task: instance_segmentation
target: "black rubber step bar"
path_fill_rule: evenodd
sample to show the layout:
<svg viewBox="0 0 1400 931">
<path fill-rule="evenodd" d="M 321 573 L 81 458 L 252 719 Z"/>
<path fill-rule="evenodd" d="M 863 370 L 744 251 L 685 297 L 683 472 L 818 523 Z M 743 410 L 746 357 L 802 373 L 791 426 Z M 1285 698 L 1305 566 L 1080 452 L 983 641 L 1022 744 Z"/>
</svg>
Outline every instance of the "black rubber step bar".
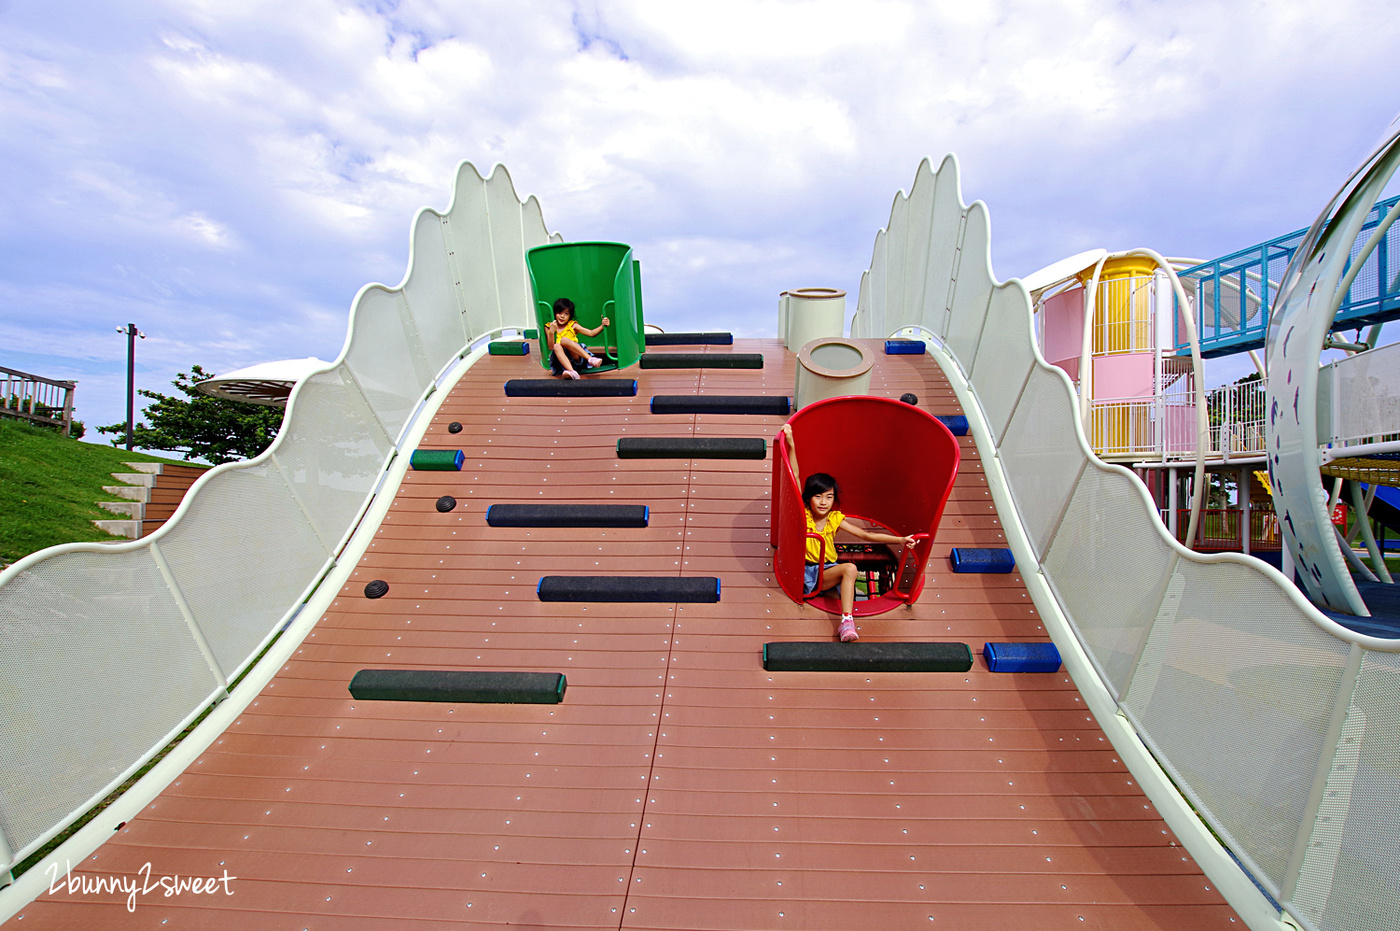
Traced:
<svg viewBox="0 0 1400 931">
<path fill-rule="evenodd" d="M 773 671 L 897 672 L 966 672 L 972 667 L 972 655 L 968 644 L 955 642 L 867 642 L 845 643 L 833 641 L 812 642 L 770 642 L 763 646 L 763 669 Z"/>
<path fill-rule="evenodd" d="M 577 380 L 541 378 L 537 379 L 512 379 L 505 383 L 505 395 L 509 397 L 590 397 L 637 396 L 637 381 L 633 379 L 608 378 L 604 379 L 581 379 Z"/>
<path fill-rule="evenodd" d="M 565 675 L 560 673 L 453 670 L 408 670 L 365 669 L 357 671 L 348 688 L 355 700 L 484 703 L 513 703 L 556 704 L 562 702 L 567 685 Z"/>
<path fill-rule="evenodd" d="M 733 345 L 733 333 L 723 332 L 696 332 L 694 333 L 651 333 L 645 334 L 645 345 L 650 346 L 701 345 Z"/>
<path fill-rule="evenodd" d="M 655 395 L 651 400 L 651 413 L 656 414 L 731 414 L 788 416 L 791 412 L 791 399 L 786 396 L 752 395 L 731 396 L 721 395 Z"/>
<path fill-rule="evenodd" d="M 641 369 L 727 368 L 746 369 L 760 369 L 764 367 L 762 353 L 649 353 L 642 356 L 640 360 Z"/>
<path fill-rule="evenodd" d="M 487 509 L 486 522 L 493 527 L 603 527 L 644 528 L 648 526 L 649 510 L 647 505 L 534 504 L 493 504 Z"/>
<path fill-rule="evenodd" d="M 717 603 L 720 599 L 720 579 L 716 577 L 636 576 L 543 576 L 537 587 L 538 599 L 543 602 L 710 603 Z"/>
<path fill-rule="evenodd" d="M 715 437 L 628 437 L 617 440 L 617 457 L 624 459 L 665 458 L 763 460 L 766 456 L 766 441 L 762 438 Z"/>
</svg>

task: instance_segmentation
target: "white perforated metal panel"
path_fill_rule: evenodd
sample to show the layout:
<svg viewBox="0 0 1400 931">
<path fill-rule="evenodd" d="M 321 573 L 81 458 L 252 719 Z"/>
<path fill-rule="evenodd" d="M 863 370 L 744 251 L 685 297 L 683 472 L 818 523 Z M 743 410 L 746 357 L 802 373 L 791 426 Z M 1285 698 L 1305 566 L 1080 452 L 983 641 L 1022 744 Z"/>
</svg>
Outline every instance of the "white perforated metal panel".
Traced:
<svg viewBox="0 0 1400 931">
<path fill-rule="evenodd" d="M 1191 797 L 1208 812 L 1217 827 L 1259 871 L 1257 878 L 1278 895 L 1324 748 L 1323 742 L 1351 646 L 1311 624 L 1299 624 L 1297 609 L 1260 570 L 1234 563 L 1211 565 L 1182 560 L 1176 571 L 1182 576 L 1180 601 L 1174 612 L 1166 612 L 1149 638 L 1125 701 L 1147 743 Z"/>
<path fill-rule="evenodd" d="M 453 206 L 446 225 L 444 241 L 448 251 L 449 264 L 460 292 L 460 305 L 465 316 L 465 330 L 469 339 L 494 327 L 499 319 L 497 284 L 492 249 L 489 217 L 487 212 L 486 183 L 470 164 L 463 164 L 458 173 Z"/>
<path fill-rule="evenodd" d="M 903 240 L 905 256 L 904 265 L 904 298 L 901 319 L 917 324 L 929 318 L 929 308 L 942 300 L 942 294 L 937 287 L 931 288 L 927 276 L 928 259 L 931 246 L 930 235 L 933 194 L 932 173 L 928 163 L 924 161 L 920 165 L 910 191 L 905 211 Z"/>
<path fill-rule="evenodd" d="M 0 701 L 0 825 L 17 854 L 110 787 L 134 762 L 163 743 L 167 735 L 218 686 L 148 548 L 125 552 L 73 552 L 37 565 L 0 588 Z"/>
<path fill-rule="evenodd" d="M 198 505 L 164 531 L 159 544 L 181 592 L 226 677 L 231 679 L 252 656 L 327 560 L 334 539 L 322 544 L 272 461 L 251 468 L 229 471 L 214 476 L 200 489 Z"/>
<path fill-rule="evenodd" d="M 876 336 L 882 336 L 894 330 L 899 324 L 889 315 L 886 300 L 886 258 L 889 242 L 886 230 L 881 230 L 876 234 L 867 284 L 868 288 L 862 290 L 861 300 L 865 300 L 868 295 L 868 332 Z"/>
<path fill-rule="evenodd" d="M 850 334 L 852 338 L 874 338 L 886 336 L 886 331 L 878 331 L 874 329 L 872 318 L 872 312 L 869 305 L 870 299 L 870 273 L 867 269 L 862 275 L 857 302 L 857 307 L 850 326 Z"/>
<path fill-rule="evenodd" d="M 1001 459 L 1023 525 L 1037 554 L 1042 556 L 1046 552 L 1048 537 L 1073 490 L 1080 468 L 1088 459 L 1077 443 L 1074 428 L 1074 410 L 1065 388 L 1050 371 L 1036 366 L 1028 380 L 1023 401 L 1017 408 L 1001 445 Z"/>
<path fill-rule="evenodd" d="M 1177 557 L 1152 524 L 1155 514 L 1146 505 L 1132 477 L 1091 466 L 1085 469 L 1045 558 L 1045 568 L 1061 604 L 1114 696 L 1122 697 L 1138 655 L 1159 612 L 1171 564 Z"/>
<path fill-rule="evenodd" d="M 905 274 L 909 234 L 908 227 L 908 200 L 901 191 L 896 194 L 892 205 L 887 237 L 885 280 L 885 296 L 886 320 L 897 325 L 916 319 L 917 303 L 909 300 L 908 285 Z"/>
<path fill-rule="evenodd" d="M 1027 375 L 1034 363 L 1033 348 L 1022 334 L 1026 329 L 1030 311 L 1025 301 L 1023 289 L 1003 284 L 992 291 L 974 365 L 970 371 L 970 378 L 986 421 L 994 439 L 1002 435 Z"/>
<path fill-rule="evenodd" d="M 1371 652 L 1365 656 L 1336 752 L 1332 759 L 1315 824 L 1311 829 L 1293 904 L 1319 927 L 1371 931 L 1388 931 L 1400 927 L 1400 852 L 1395 838 L 1400 837 L 1400 655 Z"/>
<path fill-rule="evenodd" d="M 1374 442 L 1400 433 L 1400 342 L 1340 360 L 1332 365 L 1333 372 L 1331 421 L 1332 427 L 1330 441 L 1336 443 Z"/>
<path fill-rule="evenodd" d="M 386 436 L 352 382 L 338 368 L 301 385 L 284 429 L 299 441 L 277 448 L 277 457 L 288 482 L 309 514 L 321 537 L 334 547 L 359 511 L 380 473 L 391 448 L 391 440 Z"/>
<path fill-rule="evenodd" d="M 992 276 L 989 264 L 989 224 L 986 209 L 979 201 L 968 209 L 957 279 L 954 286 L 946 343 L 961 363 L 964 371 L 972 371 L 992 289 Z"/>
<path fill-rule="evenodd" d="M 958 261 L 958 250 L 964 215 L 960 197 L 957 164 L 950 156 L 944 160 L 934 178 L 933 213 L 930 226 L 930 248 L 926 274 L 930 299 L 924 326 L 942 338 L 946 337 L 948 326 L 947 300 L 949 289 Z"/>
<path fill-rule="evenodd" d="M 405 331 L 404 323 L 410 319 L 402 293 L 375 286 L 363 291 L 356 305 L 354 331 L 344 365 L 354 373 L 356 383 L 376 412 L 388 437 L 396 437 L 416 406 L 428 381 L 437 370 L 425 358 L 415 333 Z"/>
<path fill-rule="evenodd" d="M 533 299 L 524 257 L 526 239 L 521 206 L 508 174 L 502 166 L 496 166 L 486 186 L 486 193 L 493 267 L 497 283 L 498 304 L 487 307 L 467 307 L 469 330 L 475 336 L 507 324 L 521 324 L 527 317 L 533 319 L 532 307 Z"/>
<path fill-rule="evenodd" d="M 440 215 L 433 211 L 423 209 L 415 219 L 413 240 L 412 269 L 402 289 L 427 362 L 430 377 L 435 374 L 466 345 L 467 340 L 455 282 L 448 260 Z"/>
</svg>

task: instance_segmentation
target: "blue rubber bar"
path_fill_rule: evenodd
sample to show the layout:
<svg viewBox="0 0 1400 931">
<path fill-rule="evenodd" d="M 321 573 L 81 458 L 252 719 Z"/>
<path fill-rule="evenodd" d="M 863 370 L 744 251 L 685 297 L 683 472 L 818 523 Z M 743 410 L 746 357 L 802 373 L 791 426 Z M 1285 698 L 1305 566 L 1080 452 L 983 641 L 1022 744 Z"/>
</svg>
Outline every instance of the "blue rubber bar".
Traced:
<svg viewBox="0 0 1400 931">
<path fill-rule="evenodd" d="M 1010 573 L 1015 567 L 1014 557 L 1010 550 L 1005 548 L 967 548 L 953 548 L 951 556 L 953 571 L 957 573 Z"/>
<path fill-rule="evenodd" d="M 926 353 L 926 345 L 922 340 L 902 339 L 891 339 L 885 341 L 885 353 L 889 355 L 902 354 L 922 355 Z"/>
<path fill-rule="evenodd" d="M 969 427 L 968 422 L 966 417 L 962 415 L 936 415 L 936 419 L 942 422 L 947 429 L 955 436 L 963 436 L 967 435 Z"/>
<path fill-rule="evenodd" d="M 1047 642 L 1015 643 L 998 643 L 986 642 L 983 649 L 983 655 L 989 670 L 993 672 L 1057 672 L 1061 665 L 1061 657 L 1055 644 Z"/>
</svg>

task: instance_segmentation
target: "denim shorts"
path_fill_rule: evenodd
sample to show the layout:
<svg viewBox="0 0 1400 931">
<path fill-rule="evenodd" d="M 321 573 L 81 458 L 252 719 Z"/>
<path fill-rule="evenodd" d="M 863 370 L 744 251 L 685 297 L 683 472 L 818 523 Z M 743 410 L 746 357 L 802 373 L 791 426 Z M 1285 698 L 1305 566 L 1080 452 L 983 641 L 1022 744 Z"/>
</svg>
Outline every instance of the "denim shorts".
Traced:
<svg viewBox="0 0 1400 931">
<path fill-rule="evenodd" d="M 804 573 L 804 594 L 811 594 L 816 591 L 820 578 L 821 567 L 814 563 L 805 564 Z M 826 562 L 824 568 L 829 568 L 838 565 L 834 562 Z"/>
</svg>

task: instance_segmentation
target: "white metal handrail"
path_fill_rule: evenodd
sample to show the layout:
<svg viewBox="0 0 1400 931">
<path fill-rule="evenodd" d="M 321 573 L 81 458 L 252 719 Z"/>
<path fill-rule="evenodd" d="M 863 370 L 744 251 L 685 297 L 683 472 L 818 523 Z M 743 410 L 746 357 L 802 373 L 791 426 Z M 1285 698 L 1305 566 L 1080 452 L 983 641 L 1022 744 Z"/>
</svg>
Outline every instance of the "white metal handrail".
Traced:
<svg viewBox="0 0 1400 931">
<path fill-rule="evenodd" d="M 210 705 L 291 619 L 346 545 L 429 392 L 474 343 L 501 329 L 527 327 L 532 318 L 524 252 L 551 240 L 534 197 L 521 202 L 503 166 L 484 179 L 469 162 L 457 168 L 449 210 L 421 209 L 412 222 L 409 268 L 398 286 L 367 285 L 355 296 L 343 349 L 336 361 L 299 382 L 289 400 L 283 428 L 270 448 L 253 460 L 219 466 L 199 479 L 169 522 L 151 536 L 128 544 L 70 544 L 31 554 L 0 573 L 0 630 L 5 630 L 5 649 L 0 654 L 0 877 L 127 779 Z"/>
<path fill-rule="evenodd" d="M 1067 375 L 1044 361 L 1036 346 L 1029 296 L 1017 280 L 998 285 L 991 274 L 987 211 L 981 203 L 962 203 L 956 162 L 950 155 L 936 173 L 924 162 L 907 197 L 897 195 L 888 226 L 877 235 L 870 269 L 864 274 L 852 335 L 923 334 L 962 398 L 1018 565 L 1088 704 L 1162 812 L 1245 921 L 1255 928 L 1281 927 L 1276 902 L 1303 928 L 1400 927 L 1400 868 L 1392 854 L 1400 829 L 1400 807 L 1393 803 L 1393 735 L 1400 726 L 1392 693 L 1400 677 L 1400 641 L 1371 637 L 1345 629 L 1312 606 L 1278 571 L 1246 556 L 1194 554 L 1169 536 L 1143 485 L 1126 469 L 1105 464 L 1091 453 Z M 1220 849 L 1219 837 L 1248 874 Z M 1260 896 L 1251 877 L 1274 899 Z"/>
</svg>

